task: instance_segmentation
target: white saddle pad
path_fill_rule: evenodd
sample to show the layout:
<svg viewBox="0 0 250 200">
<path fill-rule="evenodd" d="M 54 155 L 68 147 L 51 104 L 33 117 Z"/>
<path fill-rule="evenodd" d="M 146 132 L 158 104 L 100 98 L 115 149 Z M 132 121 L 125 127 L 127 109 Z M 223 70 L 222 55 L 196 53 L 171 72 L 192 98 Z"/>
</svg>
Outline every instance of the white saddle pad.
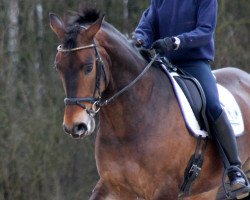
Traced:
<svg viewBox="0 0 250 200">
<path fill-rule="evenodd" d="M 222 86 L 218 84 L 217 85 L 219 93 L 219 97 L 222 107 L 225 111 L 232 126 L 234 131 L 235 135 L 238 136 L 242 135 L 244 131 L 244 124 L 242 114 L 240 110 L 239 106 L 234 97 L 227 89 Z M 180 87 L 173 77 L 177 75 L 176 73 L 171 73 L 171 81 L 173 84 L 174 90 L 176 93 L 177 98 L 184 118 L 187 126 L 188 128 L 195 137 L 201 136 L 206 138 L 209 134 L 205 131 L 200 129 L 200 127 L 197 120 L 187 99 L 185 95 Z"/>
</svg>

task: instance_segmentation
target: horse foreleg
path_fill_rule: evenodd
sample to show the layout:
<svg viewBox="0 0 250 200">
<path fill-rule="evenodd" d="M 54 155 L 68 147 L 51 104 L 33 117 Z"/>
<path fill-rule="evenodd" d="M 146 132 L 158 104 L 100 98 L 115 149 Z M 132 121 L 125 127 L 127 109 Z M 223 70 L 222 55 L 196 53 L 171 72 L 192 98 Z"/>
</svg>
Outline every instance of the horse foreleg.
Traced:
<svg viewBox="0 0 250 200">
<path fill-rule="evenodd" d="M 92 192 L 92 194 L 90 198 L 88 199 L 91 200 L 104 200 L 108 198 L 106 198 L 108 195 L 108 190 L 105 186 L 101 180 L 99 180 Z"/>
<path fill-rule="evenodd" d="M 118 187 L 117 191 L 112 188 L 107 187 L 103 181 L 101 180 L 100 179 L 92 192 L 92 194 L 89 200 L 143 200 L 138 198 L 137 197 L 136 195 L 131 193 L 131 191 L 127 191 L 125 188 L 119 187 Z"/>
</svg>

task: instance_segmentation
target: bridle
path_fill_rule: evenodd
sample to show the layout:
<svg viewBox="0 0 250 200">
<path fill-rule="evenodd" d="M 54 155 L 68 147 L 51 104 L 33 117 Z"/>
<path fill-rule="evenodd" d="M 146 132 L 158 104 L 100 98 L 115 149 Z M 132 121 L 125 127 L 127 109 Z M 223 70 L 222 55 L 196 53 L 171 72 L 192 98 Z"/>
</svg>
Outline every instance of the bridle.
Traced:
<svg viewBox="0 0 250 200">
<path fill-rule="evenodd" d="M 94 48 L 96 56 L 96 84 L 94 92 L 92 97 L 76 97 L 72 98 L 67 96 L 64 100 L 65 105 L 77 105 L 84 109 L 90 116 L 94 117 L 99 111 L 101 107 L 107 105 L 112 101 L 122 94 L 132 86 L 146 73 L 158 56 L 158 54 L 157 53 L 151 61 L 135 79 L 123 88 L 117 92 L 112 96 L 106 99 L 102 99 L 102 94 L 100 85 L 101 83 L 101 77 L 103 74 L 106 85 L 107 87 L 108 83 L 108 80 L 106 72 L 104 63 L 97 48 L 95 41 L 93 41 L 93 43 L 89 45 L 68 49 L 64 49 L 60 44 L 57 49 L 57 50 L 64 53 L 71 52 L 88 49 L 90 48 Z M 92 104 L 91 108 L 89 108 L 83 103 L 88 103 Z M 98 97 L 95 97 L 96 92 L 98 92 Z"/>
<path fill-rule="evenodd" d="M 101 79 L 102 75 L 104 76 L 105 84 L 108 85 L 108 81 L 106 73 L 104 66 L 104 63 L 100 56 L 98 49 L 97 51 L 97 46 L 94 40 L 93 43 L 89 45 L 74 48 L 68 49 L 64 49 L 60 44 L 57 49 L 57 50 L 64 53 L 78 51 L 86 49 L 94 48 L 95 52 L 96 60 L 95 59 L 96 71 L 96 80 L 94 92 L 92 97 L 86 97 L 80 98 L 76 97 L 72 98 L 67 96 L 64 100 L 65 105 L 77 105 L 81 107 L 86 110 L 89 115 L 93 116 L 99 111 L 100 107 L 98 106 L 97 105 L 99 101 L 101 98 Z M 92 104 L 91 108 L 88 108 L 84 103 L 84 102 Z M 97 92 L 98 97 L 95 97 Z"/>
</svg>

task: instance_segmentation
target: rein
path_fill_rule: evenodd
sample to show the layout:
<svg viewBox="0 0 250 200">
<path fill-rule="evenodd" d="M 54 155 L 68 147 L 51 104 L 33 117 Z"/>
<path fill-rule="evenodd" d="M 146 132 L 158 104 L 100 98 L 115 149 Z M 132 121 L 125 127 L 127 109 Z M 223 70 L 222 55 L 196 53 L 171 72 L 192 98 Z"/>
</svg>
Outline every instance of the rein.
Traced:
<svg viewBox="0 0 250 200">
<path fill-rule="evenodd" d="M 97 46 L 94 41 L 94 43 L 89 45 L 74 48 L 70 49 L 64 49 L 60 44 L 57 48 L 58 51 L 63 53 L 67 52 L 71 52 L 92 48 L 94 48 L 96 53 L 96 63 L 98 63 L 96 66 L 98 67 L 96 77 L 96 85 L 93 97 L 86 97 L 82 98 L 74 97 L 75 98 L 66 97 L 64 100 L 65 105 L 77 105 L 85 109 L 88 114 L 93 117 L 97 114 L 102 106 L 106 106 L 107 105 L 125 92 L 138 82 L 138 81 L 149 69 L 152 65 L 154 61 L 158 58 L 158 54 L 157 53 L 154 57 L 147 65 L 139 75 L 131 82 L 112 96 L 104 100 L 101 97 L 100 84 L 101 72 L 103 72 L 105 81 L 107 82 L 107 77 L 105 71 L 105 66 L 101 58 L 98 49 L 97 51 Z M 92 104 L 91 108 L 89 108 L 83 103 L 85 102 L 90 103 Z M 95 97 L 95 94 L 98 89 L 98 98 Z"/>
<path fill-rule="evenodd" d="M 101 107 L 102 106 L 108 105 L 111 101 L 115 100 L 115 99 L 126 91 L 130 88 L 137 83 L 137 82 L 148 70 L 152 65 L 154 61 L 158 58 L 158 54 L 157 53 L 154 57 L 148 64 L 140 74 L 131 82 L 126 86 L 120 90 L 112 96 L 109 98 L 105 100 L 100 99 L 100 101 L 96 104 Z"/>
</svg>

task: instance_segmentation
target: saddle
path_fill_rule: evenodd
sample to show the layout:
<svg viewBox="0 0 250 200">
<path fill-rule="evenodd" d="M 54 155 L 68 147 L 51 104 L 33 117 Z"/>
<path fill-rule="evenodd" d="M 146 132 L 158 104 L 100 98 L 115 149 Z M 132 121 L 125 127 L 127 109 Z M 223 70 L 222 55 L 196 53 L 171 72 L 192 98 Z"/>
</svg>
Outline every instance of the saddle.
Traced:
<svg viewBox="0 0 250 200">
<path fill-rule="evenodd" d="M 193 136 L 197 138 L 200 136 L 203 138 L 210 137 L 209 130 L 210 132 L 208 120 L 205 113 L 206 105 L 206 100 L 205 95 L 201 86 L 199 82 L 195 78 L 185 74 L 184 72 L 171 64 L 166 58 L 163 57 L 155 61 L 155 66 L 159 67 L 169 78 L 171 82 L 185 121 L 187 127 L 189 131 Z M 219 98 L 221 105 L 225 111 L 234 131 L 236 137 L 241 136 L 244 132 L 244 124 L 242 114 L 240 110 L 239 106 L 232 94 L 225 88 L 221 85 L 217 84 L 219 94 Z"/>
</svg>

